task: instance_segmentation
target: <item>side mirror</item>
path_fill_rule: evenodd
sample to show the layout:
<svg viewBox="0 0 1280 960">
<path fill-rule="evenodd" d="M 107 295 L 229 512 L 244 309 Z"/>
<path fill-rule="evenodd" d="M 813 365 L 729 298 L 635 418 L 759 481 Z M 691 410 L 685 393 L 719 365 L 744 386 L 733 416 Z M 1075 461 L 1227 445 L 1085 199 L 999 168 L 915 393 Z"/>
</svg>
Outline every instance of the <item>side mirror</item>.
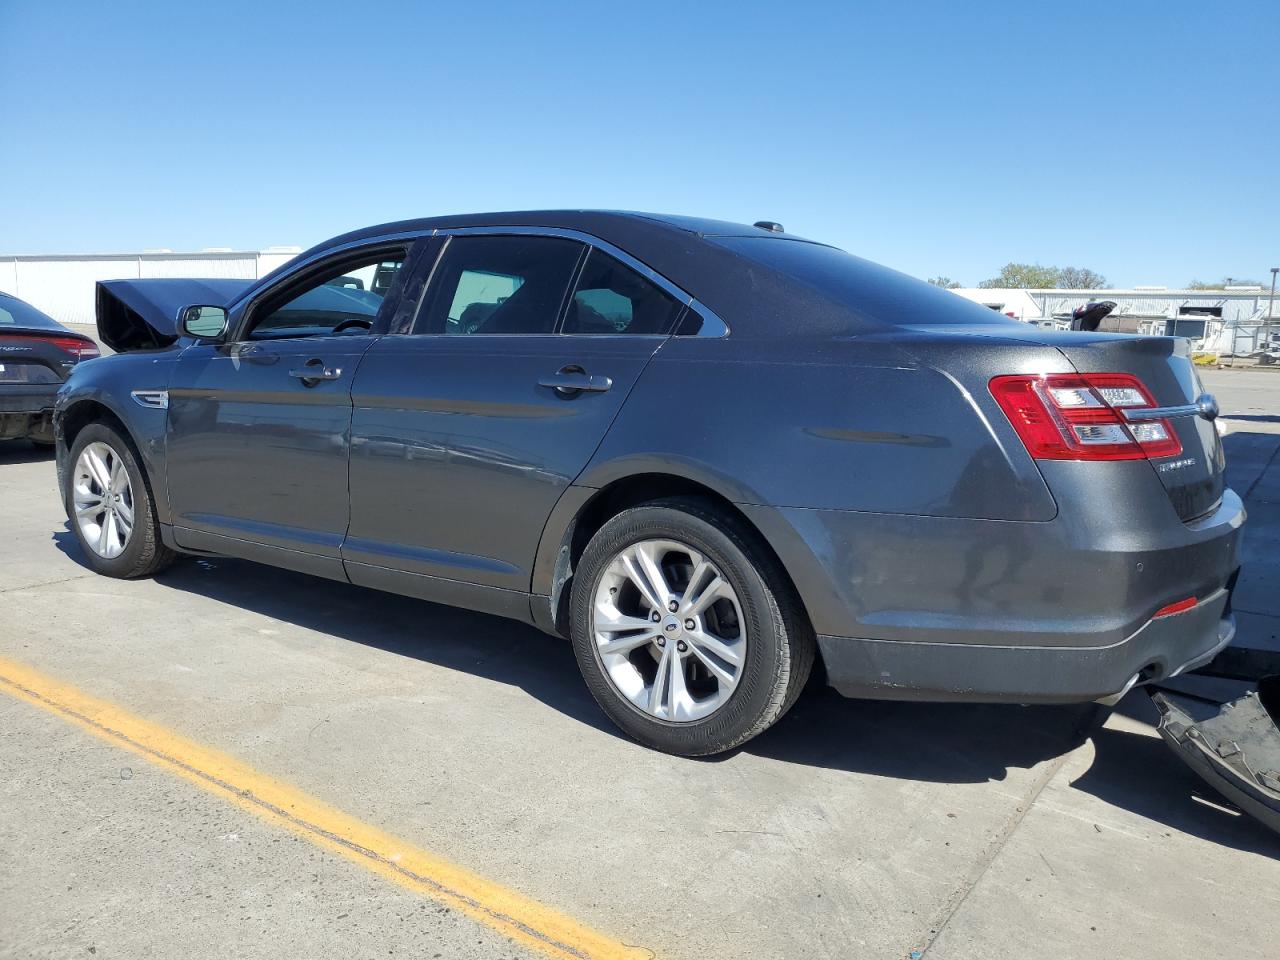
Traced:
<svg viewBox="0 0 1280 960">
<path fill-rule="evenodd" d="M 178 333 L 188 337 L 207 340 L 219 340 L 227 333 L 229 324 L 227 312 L 224 307 L 207 305 L 193 305 L 182 308 L 178 315 Z"/>
</svg>

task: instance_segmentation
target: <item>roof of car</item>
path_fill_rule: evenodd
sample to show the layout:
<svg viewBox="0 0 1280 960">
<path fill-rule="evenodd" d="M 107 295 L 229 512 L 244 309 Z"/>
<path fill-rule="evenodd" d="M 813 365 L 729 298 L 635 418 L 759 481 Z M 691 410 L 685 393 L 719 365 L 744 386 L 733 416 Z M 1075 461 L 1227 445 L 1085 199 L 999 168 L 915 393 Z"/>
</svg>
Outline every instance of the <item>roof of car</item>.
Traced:
<svg viewBox="0 0 1280 960">
<path fill-rule="evenodd" d="M 751 225 L 707 218 L 642 212 L 582 209 L 534 210 L 446 215 L 383 223 L 347 233 L 318 245 L 319 249 L 392 233 L 423 232 L 438 229 L 485 226 L 532 226 L 574 230 L 592 234 L 613 242 L 623 241 L 636 234 L 679 231 L 701 237 L 726 236 L 771 236 L 797 240 L 802 238 L 774 232 Z"/>
<path fill-rule="evenodd" d="M 900 324 L 904 316 L 965 315 L 988 322 L 990 310 L 949 293 L 939 299 L 937 289 L 870 262 L 837 251 L 827 245 L 761 227 L 711 219 L 636 212 L 597 210 L 541 210 L 449 215 L 379 224 L 335 237 L 300 255 L 304 260 L 342 246 L 386 236 L 424 234 L 437 229 L 475 227 L 537 227 L 578 231 L 620 248 L 691 295 L 728 325 L 736 337 L 836 336 L 853 334 Z M 273 282 L 273 274 L 258 281 L 253 290 Z"/>
</svg>

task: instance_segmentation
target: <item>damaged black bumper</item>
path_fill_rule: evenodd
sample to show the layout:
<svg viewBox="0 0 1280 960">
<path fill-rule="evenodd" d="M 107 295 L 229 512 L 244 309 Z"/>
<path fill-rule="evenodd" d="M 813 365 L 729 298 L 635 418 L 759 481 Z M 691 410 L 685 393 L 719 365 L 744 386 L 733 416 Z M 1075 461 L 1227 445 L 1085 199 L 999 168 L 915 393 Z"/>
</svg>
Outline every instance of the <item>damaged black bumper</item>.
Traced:
<svg viewBox="0 0 1280 960">
<path fill-rule="evenodd" d="M 1177 703 L 1178 694 L 1168 691 L 1152 692 L 1152 699 L 1160 714 L 1159 732 L 1166 742 L 1183 761 L 1225 798 L 1272 829 L 1280 831 L 1280 675 L 1260 678 L 1257 689 L 1234 701 L 1224 704 L 1216 715 L 1198 722 Z M 1252 679 L 1239 676 L 1237 669 L 1235 679 Z"/>
</svg>

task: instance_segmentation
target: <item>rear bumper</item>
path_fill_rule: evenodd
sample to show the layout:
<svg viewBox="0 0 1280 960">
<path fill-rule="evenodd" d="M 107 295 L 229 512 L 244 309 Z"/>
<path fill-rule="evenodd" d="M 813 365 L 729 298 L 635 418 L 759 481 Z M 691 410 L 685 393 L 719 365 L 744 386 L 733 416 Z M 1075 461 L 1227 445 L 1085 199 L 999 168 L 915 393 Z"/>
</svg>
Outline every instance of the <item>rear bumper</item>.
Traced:
<svg viewBox="0 0 1280 960">
<path fill-rule="evenodd" d="M 49 441 L 53 441 L 52 413 L 59 384 L 41 385 L 16 384 L 0 386 L 0 439 L 9 439 L 29 437 Z"/>
<path fill-rule="evenodd" d="M 1165 678 L 1195 665 L 1228 642 L 1233 628 L 1228 602 L 1246 512 L 1239 497 L 1229 489 L 1211 515 L 1182 523 L 1146 463 L 1136 462 L 1142 471 L 1120 467 L 1119 496 L 1090 506 L 1088 488 L 1080 485 L 1076 502 L 1063 495 L 1060 516 L 1049 522 L 1011 522 L 784 508 L 742 507 L 776 550 L 801 595 L 815 631 L 830 684 L 848 695 L 888 698 L 1070 702 L 1110 697 L 1134 680 Z M 1157 610 L 1188 597 L 1198 598 L 1198 605 L 1187 613 L 1153 619 Z"/>
<path fill-rule="evenodd" d="M 1232 641 L 1236 622 L 1227 610 L 1228 593 L 1225 587 L 1190 611 L 1150 620 L 1131 636 L 1115 644 L 1099 647 L 1000 646 L 865 640 L 825 636 L 818 637 L 830 684 L 845 696 L 893 699 L 1041 702 L 1079 702 L 1110 698 L 1133 685 L 1165 679 L 1201 667 Z"/>
</svg>

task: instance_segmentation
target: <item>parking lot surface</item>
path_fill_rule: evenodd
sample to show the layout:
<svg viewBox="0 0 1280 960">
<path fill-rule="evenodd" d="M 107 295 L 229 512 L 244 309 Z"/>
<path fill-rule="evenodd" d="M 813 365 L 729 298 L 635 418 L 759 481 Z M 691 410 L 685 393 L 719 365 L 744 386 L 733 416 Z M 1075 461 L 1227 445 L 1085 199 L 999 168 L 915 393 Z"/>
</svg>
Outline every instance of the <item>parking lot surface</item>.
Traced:
<svg viewBox="0 0 1280 960">
<path fill-rule="evenodd" d="M 1145 694 L 1133 693 L 1110 715 L 1098 708 L 902 704 L 852 701 L 812 688 L 779 725 L 732 755 L 701 761 L 661 756 L 622 739 L 591 702 L 567 645 L 518 624 L 233 560 L 185 560 L 154 580 L 123 582 L 98 577 L 83 567 L 57 495 L 52 457 L 24 443 L 0 445 L 0 953 L 3 957 L 489 957 L 560 956 L 753 957 L 1260 956 L 1280 928 L 1280 839 L 1221 804 L 1160 742 Z M 1231 483 L 1248 501 L 1245 565 L 1236 598 L 1241 643 L 1280 644 L 1280 374 L 1231 370 L 1204 373 L 1225 410 Z"/>
</svg>

